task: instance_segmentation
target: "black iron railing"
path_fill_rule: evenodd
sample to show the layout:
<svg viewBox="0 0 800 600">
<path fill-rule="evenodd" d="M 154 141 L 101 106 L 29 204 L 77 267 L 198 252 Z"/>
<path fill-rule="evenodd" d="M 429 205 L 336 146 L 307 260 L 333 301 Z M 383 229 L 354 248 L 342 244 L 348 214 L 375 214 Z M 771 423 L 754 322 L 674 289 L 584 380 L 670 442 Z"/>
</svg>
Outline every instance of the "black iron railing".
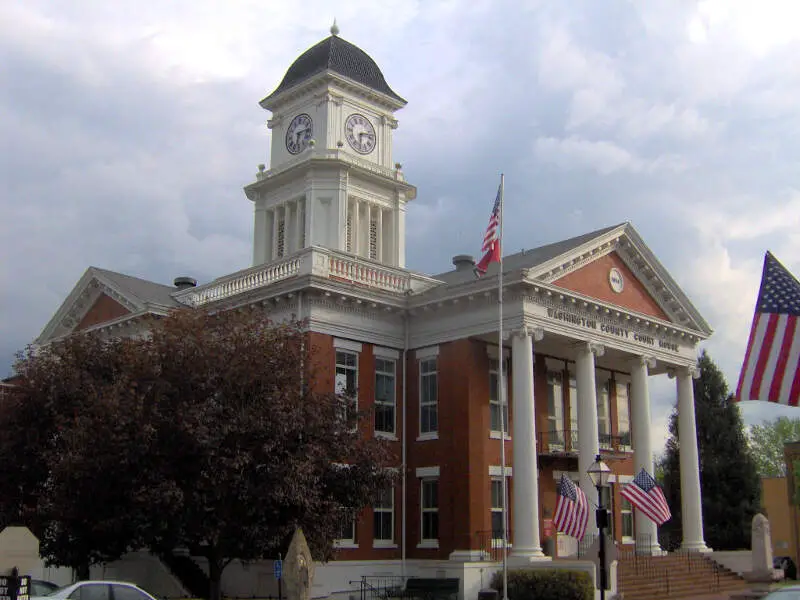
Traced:
<svg viewBox="0 0 800 600">
<path fill-rule="evenodd" d="M 478 549 L 480 553 L 480 560 L 484 560 L 496 562 L 502 560 L 503 537 L 502 533 L 502 529 L 489 530 L 477 531 L 475 534 Z M 506 539 L 510 544 L 510 532 L 507 531 Z"/>
<path fill-rule="evenodd" d="M 578 456 L 578 431 L 574 429 L 567 430 L 545 430 L 537 432 L 537 453 L 543 455 L 559 455 Z M 620 452 L 632 450 L 631 435 L 629 431 L 619 435 L 613 435 L 599 432 L 599 445 L 601 450 Z"/>
</svg>

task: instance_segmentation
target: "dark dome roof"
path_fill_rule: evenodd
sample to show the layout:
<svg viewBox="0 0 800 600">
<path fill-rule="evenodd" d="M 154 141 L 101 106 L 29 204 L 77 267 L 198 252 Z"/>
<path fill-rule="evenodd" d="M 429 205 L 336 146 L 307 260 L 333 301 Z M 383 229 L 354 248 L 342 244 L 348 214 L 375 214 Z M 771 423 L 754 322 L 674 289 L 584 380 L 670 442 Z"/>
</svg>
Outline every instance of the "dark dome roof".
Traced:
<svg viewBox="0 0 800 600">
<path fill-rule="evenodd" d="M 306 50 L 289 68 L 279 86 L 268 96 L 263 100 L 268 100 L 278 94 L 325 70 L 330 70 L 389 96 L 405 104 L 405 100 L 395 93 L 386 82 L 380 69 L 372 58 L 359 48 L 336 35 L 332 35 Z"/>
</svg>

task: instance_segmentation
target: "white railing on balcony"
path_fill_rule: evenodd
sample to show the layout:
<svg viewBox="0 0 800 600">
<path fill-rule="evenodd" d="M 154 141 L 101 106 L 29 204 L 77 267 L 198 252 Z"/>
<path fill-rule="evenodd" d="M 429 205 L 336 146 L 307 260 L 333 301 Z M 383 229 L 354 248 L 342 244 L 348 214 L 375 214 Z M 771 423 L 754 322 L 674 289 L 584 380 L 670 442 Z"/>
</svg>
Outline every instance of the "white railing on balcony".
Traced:
<svg viewBox="0 0 800 600">
<path fill-rule="evenodd" d="M 242 293 L 265 287 L 280 281 L 303 275 L 337 280 L 371 289 L 398 294 L 403 294 L 411 290 L 420 291 L 442 283 L 434 279 L 399 268 L 383 265 L 375 261 L 334 250 L 316 247 L 310 247 L 283 259 L 237 272 L 201 286 L 184 290 L 175 294 L 176 300 L 192 306 L 200 306 L 232 297 Z"/>
<path fill-rule="evenodd" d="M 331 254 L 329 260 L 329 277 L 347 281 L 356 284 L 398 293 L 404 293 L 411 289 L 411 274 L 396 270 L 382 267 L 361 261 L 351 256 Z"/>
</svg>

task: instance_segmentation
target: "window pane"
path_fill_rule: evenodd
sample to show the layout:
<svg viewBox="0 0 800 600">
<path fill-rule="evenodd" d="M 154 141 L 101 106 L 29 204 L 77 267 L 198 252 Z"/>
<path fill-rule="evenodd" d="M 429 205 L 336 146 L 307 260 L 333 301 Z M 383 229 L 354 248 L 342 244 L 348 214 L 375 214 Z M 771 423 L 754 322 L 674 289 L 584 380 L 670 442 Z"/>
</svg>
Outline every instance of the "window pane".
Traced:
<svg viewBox="0 0 800 600">
<path fill-rule="evenodd" d="M 143 592 L 132 587 L 120 585 L 114 585 L 112 584 L 114 600 L 150 600 Z"/>
<path fill-rule="evenodd" d="M 502 539 L 503 535 L 503 515 L 502 511 L 493 511 L 491 515 L 491 519 L 492 539 Z"/>
</svg>

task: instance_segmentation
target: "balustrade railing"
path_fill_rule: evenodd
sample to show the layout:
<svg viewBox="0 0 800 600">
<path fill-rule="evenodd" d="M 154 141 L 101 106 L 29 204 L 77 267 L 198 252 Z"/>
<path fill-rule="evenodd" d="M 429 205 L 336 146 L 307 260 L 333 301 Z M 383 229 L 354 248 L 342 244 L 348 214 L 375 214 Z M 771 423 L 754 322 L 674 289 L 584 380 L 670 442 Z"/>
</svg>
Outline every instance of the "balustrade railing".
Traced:
<svg viewBox="0 0 800 600">
<path fill-rule="evenodd" d="M 490 561 L 497 562 L 502 560 L 503 536 L 502 529 L 495 529 L 493 530 L 482 530 L 475 533 L 478 548 L 480 552 L 480 559 Z M 507 531 L 506 539 L 510 544 L 510 531 Z M 510 555 L 510 546 L 508 550 Z"/>
<path fill-rule="evenodd" d="M 412 274 L 404 269 L 382 265 L 375 261 L 333 250 L 315 247 L 302 250 L 288 257 L 239 272 L 198 287 L 185 290 L 174 295 L 179 301 L 197 307 L 228 298 L 284 280 L 302 275 L 311 275 L 344 281 L 355 285 L 396 294 L 403 294 L 413 289 L 422 290 L 439 284 L 440 282 L 418 274 Z"/>
</svg>

